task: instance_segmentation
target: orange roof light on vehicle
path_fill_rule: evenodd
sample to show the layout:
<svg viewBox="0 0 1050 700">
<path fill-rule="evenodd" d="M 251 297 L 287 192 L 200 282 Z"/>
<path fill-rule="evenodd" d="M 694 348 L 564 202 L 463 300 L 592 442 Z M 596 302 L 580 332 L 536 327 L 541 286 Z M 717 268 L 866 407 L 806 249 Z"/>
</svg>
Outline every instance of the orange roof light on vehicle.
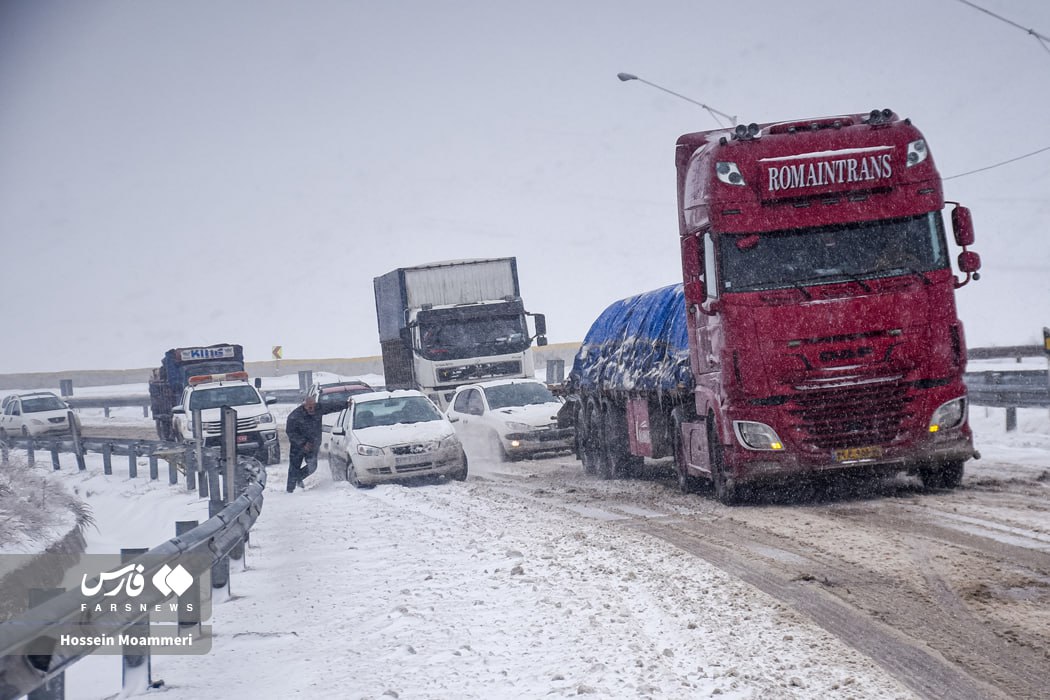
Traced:
<svg viewBox="0 0 1050 700">
<path fill-rule="evenodd" d="M 188 384 L 192 386 L 203 383 L 234 380 L 248 380 L 248 373 L 245 371 L 237 371 L 221 374 L 199 375 L 193 376 L 188 379 Z"/>
</svg>

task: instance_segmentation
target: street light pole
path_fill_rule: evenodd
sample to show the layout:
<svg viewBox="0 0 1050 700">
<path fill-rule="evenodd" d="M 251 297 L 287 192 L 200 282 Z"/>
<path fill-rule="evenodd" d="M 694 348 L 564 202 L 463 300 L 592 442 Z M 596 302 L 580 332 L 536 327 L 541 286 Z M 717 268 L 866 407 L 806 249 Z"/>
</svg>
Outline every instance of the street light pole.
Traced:
<svg viewBox="0 0 1050 700">
<path fill-rule="evenodd" d="M 646 84 L 699 106 L 708 111 L 720 126 L 724 126 L 718 118 L 720 116 L 728 120 L 731 126 L 736 126 L 736 117 L 727 114 L 702 103 L 641 78 L 635 75 L 621 72 L 616 75 L 623 82 L 635 80 Z"/>
</svg>

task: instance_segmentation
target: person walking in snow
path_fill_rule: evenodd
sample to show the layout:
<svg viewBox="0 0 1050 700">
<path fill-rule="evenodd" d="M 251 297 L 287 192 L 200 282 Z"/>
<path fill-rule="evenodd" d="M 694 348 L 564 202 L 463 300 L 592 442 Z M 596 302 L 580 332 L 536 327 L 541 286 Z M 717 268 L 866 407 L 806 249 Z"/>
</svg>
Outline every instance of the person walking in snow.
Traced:
<svg viewBox="0 0 1050 700">
<path fill-rule="evenodd" d="M 305 398 L 301 405 L 290 413 L 286 422 L 286 433 L 290 444 L 287 486 L 287 492 L 292 493 L 297 487 L 304 487 L 303 480 L 316 469 L 316 463 L 322 436 L 322 414 L 343 410 L 341 406 L 334 406 L 323 411 L 318 409 L 314 396 L 310 395 Z M 305 460 L 306 466 L 302 466 Z"/>
</svg>

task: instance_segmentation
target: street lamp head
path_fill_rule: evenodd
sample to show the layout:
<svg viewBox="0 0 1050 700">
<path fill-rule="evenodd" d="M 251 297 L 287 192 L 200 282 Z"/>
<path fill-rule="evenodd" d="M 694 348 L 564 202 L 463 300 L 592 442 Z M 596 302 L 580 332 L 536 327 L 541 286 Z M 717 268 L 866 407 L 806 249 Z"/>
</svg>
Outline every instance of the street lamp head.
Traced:
<svg viewBox="0 0 1050 700">
<path fill-rule="evenodd" d="M 622 72 L 617 74 L 617 76 L 621 81 L 638 80 L 637 76 L 627 73 Z"/>
</svg>

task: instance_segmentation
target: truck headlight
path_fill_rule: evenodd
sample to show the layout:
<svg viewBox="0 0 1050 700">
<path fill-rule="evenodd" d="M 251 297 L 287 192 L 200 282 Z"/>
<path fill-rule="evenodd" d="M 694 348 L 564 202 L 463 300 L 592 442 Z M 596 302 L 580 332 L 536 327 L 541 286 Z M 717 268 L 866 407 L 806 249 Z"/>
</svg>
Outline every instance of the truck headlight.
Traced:
<svg viewBox="0 0 1050 700">
<path fill-rule="evenodd" d="M 934 433 L 944 429 L 959 427 L 965 418 L 966 400 L 965 396 L 947 402 L 943 404 L 935 410 L 930 420 L 929 429 L 929 433 Z"/>
<path fill-rule="evenodd" d="M 272 423 L 274 422 L 274 418 L 271 413 L 267 413 L 259 416 L 258 420 L 259 424 Z"/>
<path fill-rule="evenodd" d="M 924 139 L 919 139 L 908 144 L 907 148 L 906 163 L 906 167 L 911 167 L 925 161 L 928 155 L 928 151 Z"/>
<path fill-rule="evenodd" d="M 776 432 L 769 426 L 763 423 L 748 421 L 733 421 L 734 429 L 737 439 L 745 448 L 753 450 L 769 450 L 774 451 L 783 450 L 784 446 Z"/>
<path fill-rule="evenodd" d="M 519 432 L 529 432 L 535 430 L 535 427 L 531 425 L 519 422 L 511 421 L 507 421 L 505 424 L 508 429 L 512 431 Z"/>
<path fill-rule="evenodd" d="M 357 454 L 365 456 L 382 456 L 385 451 L 381 448 L 362 444 L 357 446 Z"/>
</svg>

